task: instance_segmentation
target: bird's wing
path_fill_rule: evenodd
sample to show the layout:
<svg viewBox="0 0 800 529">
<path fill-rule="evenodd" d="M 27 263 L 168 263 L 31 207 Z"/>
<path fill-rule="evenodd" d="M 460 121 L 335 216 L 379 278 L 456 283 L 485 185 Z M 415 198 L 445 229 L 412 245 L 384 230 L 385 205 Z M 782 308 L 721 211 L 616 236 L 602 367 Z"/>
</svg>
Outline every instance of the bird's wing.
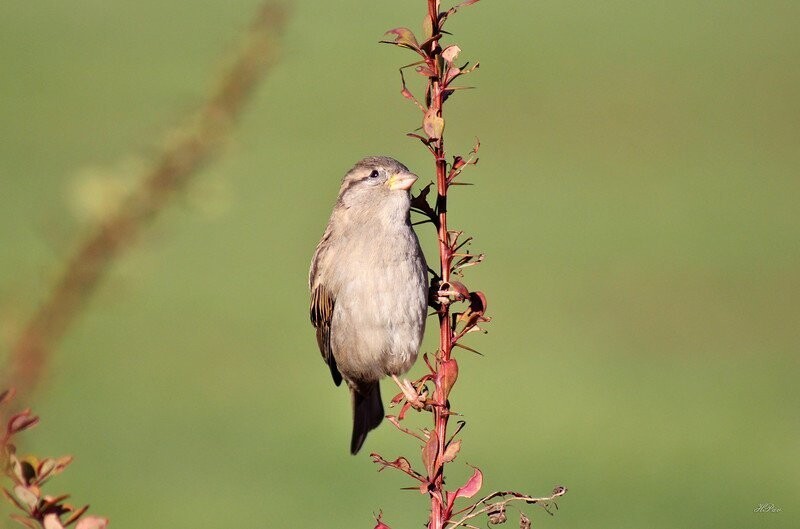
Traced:
<svg viewBox="0 0 800 529">
<path fill-rule="evenodd" d="M 323 359 L 329 367 L 335 385 L 339 386 L 342 381 L 342 377 L 337 367 L 336 361 L 331 349 L 330 334 L 331 322 L 335 304 L 335 299 L 333 293 L 329 291 L 321 281 L 318 267 L 325 240 L 329 237 L 329 231 L 327 230 L 315 253 L 309 275 L 309 285 L 311 290 L 310 305 L 310 316 L 311 322 L 316 329 L 317 342 Z"/>
<path fill-rule="evenodd" d="M 316 334 L 318 345 L 324 361 L 328 364 L 334 382 L 338 387 L 341 383 L 342 377 L 337 367 L 336 362 L 331 349 L 330 338 L 330 330 L 335 301 L 323 285 L 319 284 L 314 287 L 311 295 L 310 310 L 310 316 L 312 324 L 316 327 Z"/>
</svg>

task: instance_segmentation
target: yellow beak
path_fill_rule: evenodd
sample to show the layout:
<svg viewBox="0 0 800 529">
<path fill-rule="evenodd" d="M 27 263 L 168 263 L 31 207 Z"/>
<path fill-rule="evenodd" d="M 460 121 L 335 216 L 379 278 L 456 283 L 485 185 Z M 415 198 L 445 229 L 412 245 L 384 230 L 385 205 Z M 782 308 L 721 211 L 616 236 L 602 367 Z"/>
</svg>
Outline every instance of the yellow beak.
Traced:
<svg viewBox="0 0 800 529">
<path fill-rule="evenodd" d="M 410 173 L 402 173 L 393 175 L 388 179 L 387 184 L 390 190 L 406 190 L 410 189 L 418 177 Z"/>
</svg>

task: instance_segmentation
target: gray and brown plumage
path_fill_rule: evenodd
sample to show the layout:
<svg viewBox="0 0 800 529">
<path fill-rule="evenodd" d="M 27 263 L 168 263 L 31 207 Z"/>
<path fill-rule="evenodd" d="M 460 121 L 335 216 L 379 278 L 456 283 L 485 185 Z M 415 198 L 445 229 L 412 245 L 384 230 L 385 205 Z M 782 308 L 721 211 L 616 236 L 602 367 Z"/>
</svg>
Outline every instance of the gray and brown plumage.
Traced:
<svg viewBox="0 0 800 529">
<path fill-rule="evenodd" d="M 363 158 L 344 176 L 330 220 L 312 259 L 309 275 L 311 296 L 310 313 L 320 351 L 337 387 L 344 380 L 350 388 L 353 411 L 353 427 L 350 450 L 354 455 L 361 447 L 368 432 L 378 426 L 384 415 L 378 380 L 386 376 L 397 376 L 407 372 L 416 360 L 425 325 L 427 301 L 427 266 L 409 218 L 410 204 L 409 189 L 417 177 L 402 164 L 392 158 L 379 156 Z"/>
</svg>

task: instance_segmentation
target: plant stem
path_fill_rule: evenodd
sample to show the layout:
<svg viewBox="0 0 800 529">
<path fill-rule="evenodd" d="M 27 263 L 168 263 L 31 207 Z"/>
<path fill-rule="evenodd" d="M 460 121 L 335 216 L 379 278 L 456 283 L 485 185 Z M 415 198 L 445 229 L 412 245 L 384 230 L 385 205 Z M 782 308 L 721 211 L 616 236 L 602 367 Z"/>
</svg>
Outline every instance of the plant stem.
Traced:
<svg viewBox="0 0 800 529">
<path fill-rule="evenodd" d="M 442 284 L 449 282 L 451 254 L 447 225 L 447 193 L 448 189 L 444 143 L 443 136 L 434 142 L 433 151 L 435 160 L 437 191 L 436 209 L 438 217 L 438 241 L 440 264 L 440 275 Z M 444 462 L 435 476 L 429 476 L 433 487 L 431 498 L 431 511 L 429 529 L 442 529 L 449 516 L 447 512 L 447 494 L 443 487 L 444 475 Z M 441 83 L 443 74 L 442 70 L 441 49 L 437 40 L 430 43 L 430 65 L 437 76 L 429 78 L 431 105 L 435 110 L 438 117 L 442 117 L 442 98 Z M 438 453 L 443 454 L 445 450 L 449 412 L 449 405 L 444 391 L 438 388 L 434 393 L 434 428 L 438 441 Z M 450 359 L 452 347 L 452 334 L 449 303 L 442 303 L 439 309 L 440 343 L 437 358 L 437 369 L 444 362 Z M 431 21 L 432 35 L 439 35 L 439 0 L 428 0 L 428 15 Z"/>
</svg>

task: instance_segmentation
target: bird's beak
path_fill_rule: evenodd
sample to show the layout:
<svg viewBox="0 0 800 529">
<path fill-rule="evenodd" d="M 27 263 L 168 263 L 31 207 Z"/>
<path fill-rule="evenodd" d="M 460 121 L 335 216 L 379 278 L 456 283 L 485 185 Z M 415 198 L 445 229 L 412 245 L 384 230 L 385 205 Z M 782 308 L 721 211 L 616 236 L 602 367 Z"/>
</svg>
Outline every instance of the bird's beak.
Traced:
<svg viewBox="0 0 800 529">
<path fill-rule="evenodd" d="M 410 189 L 418 177 L 411 173 L 401 173 L 392 175 L 388 180 L 387 184 L 390 190 L 406 190 Z"/>
</svg>

